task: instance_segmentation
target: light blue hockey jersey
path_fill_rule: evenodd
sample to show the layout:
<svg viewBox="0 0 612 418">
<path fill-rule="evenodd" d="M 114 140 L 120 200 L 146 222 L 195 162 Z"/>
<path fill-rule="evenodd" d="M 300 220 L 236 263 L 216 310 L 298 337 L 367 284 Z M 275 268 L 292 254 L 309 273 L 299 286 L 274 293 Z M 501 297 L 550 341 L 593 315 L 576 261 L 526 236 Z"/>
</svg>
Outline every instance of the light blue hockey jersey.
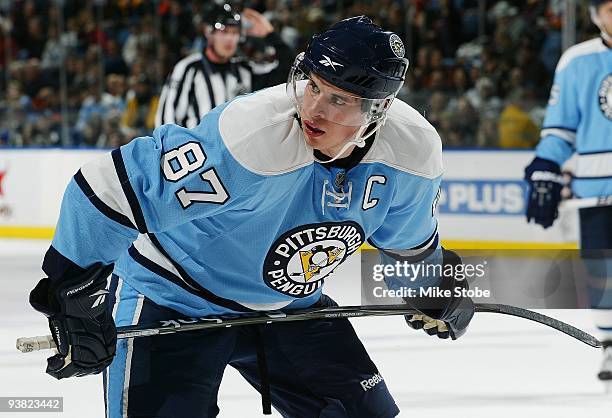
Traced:
<svg viewBox="0 0 612 418">
<path fill-rule="evenodd" d="M 568 49 L 562 56 L 556 68 L 554 83 L 552 87 L 545 120 L 541 134 L 542 139 L 536 149 L 537 156 L 562 164 L 577 152 L 577 163 L 573 185 L 574 193 L 579 197 L 587 197 L 612 195 L 612 49 L 608 48 L 599 37 L 576 45 Z"/>
<path fill-rule="evenodd" d="M 292 105 L 282 85 L 238 98 L 211 111 L 196 128 L 190 130 L 174 125 L 163 125 L 155 130 L 152 137 L 139 138 L 84 167 L 74 176 L 66 191 L 52 248 L 62 256 L 83 268 L 98 262 L 115 263 L 115 272 L 131 286 L 155 302 L 190 316 L 310 306 L 320 298 L 324 280 L 366 241 L 381 249 L 426 249 L 439 247 L 434 207 L 442 172 L 440 139 L 434 128 L 410 106 L 396 99 L 391 106 L 387 122 L 376 135 L 373 145 L 358 165 L 346 171 L 314 162 L 312 150 L 306 145 Z M 59 263 L 47 257 L 46 263 Z"/>
</svg>

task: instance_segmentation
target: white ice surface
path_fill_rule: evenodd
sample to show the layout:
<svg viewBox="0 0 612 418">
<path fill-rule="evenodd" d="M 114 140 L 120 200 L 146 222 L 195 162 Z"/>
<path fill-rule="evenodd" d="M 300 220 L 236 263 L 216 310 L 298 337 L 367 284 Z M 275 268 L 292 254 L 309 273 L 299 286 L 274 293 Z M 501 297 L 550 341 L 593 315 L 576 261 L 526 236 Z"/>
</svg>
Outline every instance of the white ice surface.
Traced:
<svg viewBox="0 0 612 418">
<path fill-rule="evenodd" d="M 438 418 L 517 418 L 595 418 L 612 416 L 612 395 L 604 395 L 604 389 L 595 377 L 601 358 L 601 352 L 549 328 L 525 320 L 489 314 L 478 314 L 466 335 L 458 341 L 443 341 L 409 329 L 400 318 L 372 318 L 356 319 L 352 322 L 374 361 L 378 366 L 402 411 L 399 417 Z M 45 318 L 31 309 L 27 301 L 28 292 L 41 276 L 40 264 L 48 243 L 39 241 L 0 240 L 0 396 L 64 396 L 64 413 L 0 413 L 0 417 L 37 418 L 55 416 L 65 418 L 103 418 L 101 377 L 96 376 L 56 381 L 44 373 L 46 352 L 22 354 L 15 349 L 15 339 L 20 336 L 48 334 Z M 260 396 L 230 366 L 226 371 L 219 395 L 220 418 L 241 418 L 262 417 Z M 357 258 L 347 262 L 327 283 L 327 292 L 342 304 L 359 304 L 359 262 Z M 544 312 L 595 334 L 588 311 L 568 310 L 551 310 Z"/>
</svg>

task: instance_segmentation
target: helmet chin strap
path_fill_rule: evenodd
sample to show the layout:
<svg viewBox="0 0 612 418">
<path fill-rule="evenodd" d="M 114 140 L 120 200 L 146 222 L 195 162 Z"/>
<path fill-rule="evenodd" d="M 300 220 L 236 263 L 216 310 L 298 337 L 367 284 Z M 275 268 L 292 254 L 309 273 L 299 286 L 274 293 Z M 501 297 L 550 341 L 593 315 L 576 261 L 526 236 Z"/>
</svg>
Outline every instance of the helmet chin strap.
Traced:
<svg viewBox="0 0 612 418">
<path fill-rule="evenodd" d="M 608 43 L 608 45 L 612 46 L 612 36 L 610 35 L 605 31 L 601 28 L 601 33 L 600 34 L 603 39 Z"/>
<path fill-rule="evenodd" d="M 384 124 L 386 120 L 386 116 L 375 122 L 376 126 L 365 136 L 362 136 L 366 129 L 368 128 L 369 124 L 361 126 L 352 138 L 347 141 L 334 157 L 329 160 L 321 160 L 313 155 L 313 159 L 317 162 L 322 163 L 329 163 L 341 158 L 344 153 L 352 146 L 356 146 L 362 148 L 366 145 L 365 141 L 379 130 Z M 302 132 L 305 142 L 305 134 Z"/>
</svg>

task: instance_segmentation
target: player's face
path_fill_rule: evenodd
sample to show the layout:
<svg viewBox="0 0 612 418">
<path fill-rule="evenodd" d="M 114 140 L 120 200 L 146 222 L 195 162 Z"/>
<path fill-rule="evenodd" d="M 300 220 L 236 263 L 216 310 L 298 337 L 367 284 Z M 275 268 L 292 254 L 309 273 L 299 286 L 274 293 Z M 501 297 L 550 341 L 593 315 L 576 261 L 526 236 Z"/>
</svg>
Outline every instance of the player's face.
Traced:
<svg viewBox="0 0 612 418">
<path fill-rule="evenodd" d="M 601 22 L 602 29 L 609 35 L 612 36 L 612 1 L 608 1 L 598 7 L 597 14 Z"/>
<path fill-rule="evenodd" d="M 214 30 L 209 37 L 209 42 L 211 42 L 212 47 L 217 55 L 223 59 L 229 59 L 235 55 L 240 37 L 240 29 L 235 26 L 227 26 L 222 30 Z"/>
<path fill-rule="evenodd" d="M 305 91 L 301 109 L 302 127 L 307 144 L 329 156 L 335 156 L 347 140 L 351 138 L 359 130 L 359 126 L 353 126 L 357 115 L 361 117 L 361 100 L 343 90 L 332 86 L 312 73 Z"/>
</svg>

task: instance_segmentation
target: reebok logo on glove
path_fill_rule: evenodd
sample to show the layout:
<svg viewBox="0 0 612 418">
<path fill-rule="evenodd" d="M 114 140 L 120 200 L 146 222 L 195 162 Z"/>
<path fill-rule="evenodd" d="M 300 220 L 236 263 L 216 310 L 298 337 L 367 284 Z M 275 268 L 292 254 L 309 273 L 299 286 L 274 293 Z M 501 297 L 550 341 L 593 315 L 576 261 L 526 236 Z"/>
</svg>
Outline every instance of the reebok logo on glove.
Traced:
<svg viewBox="0 0 612 418">
<path fill-rule="evenodd" d="M 375 373 L 372 378 L 366 380 L 362 380 L 360 383 L 364 391 L 366 391 L 372 388 L 384 380 L 382 376 L 378 373 Z"/>
<path fill-rule="evenodd" d="M 97 295 L 97 298 L 94 303 L 91 307 L 92 309 L 104 303 L 106 296 L 109 292 L 103 289 L 98 291 L 91 295 L 89 296 L 92 297 L 96 297 Z"/>
</svg>

